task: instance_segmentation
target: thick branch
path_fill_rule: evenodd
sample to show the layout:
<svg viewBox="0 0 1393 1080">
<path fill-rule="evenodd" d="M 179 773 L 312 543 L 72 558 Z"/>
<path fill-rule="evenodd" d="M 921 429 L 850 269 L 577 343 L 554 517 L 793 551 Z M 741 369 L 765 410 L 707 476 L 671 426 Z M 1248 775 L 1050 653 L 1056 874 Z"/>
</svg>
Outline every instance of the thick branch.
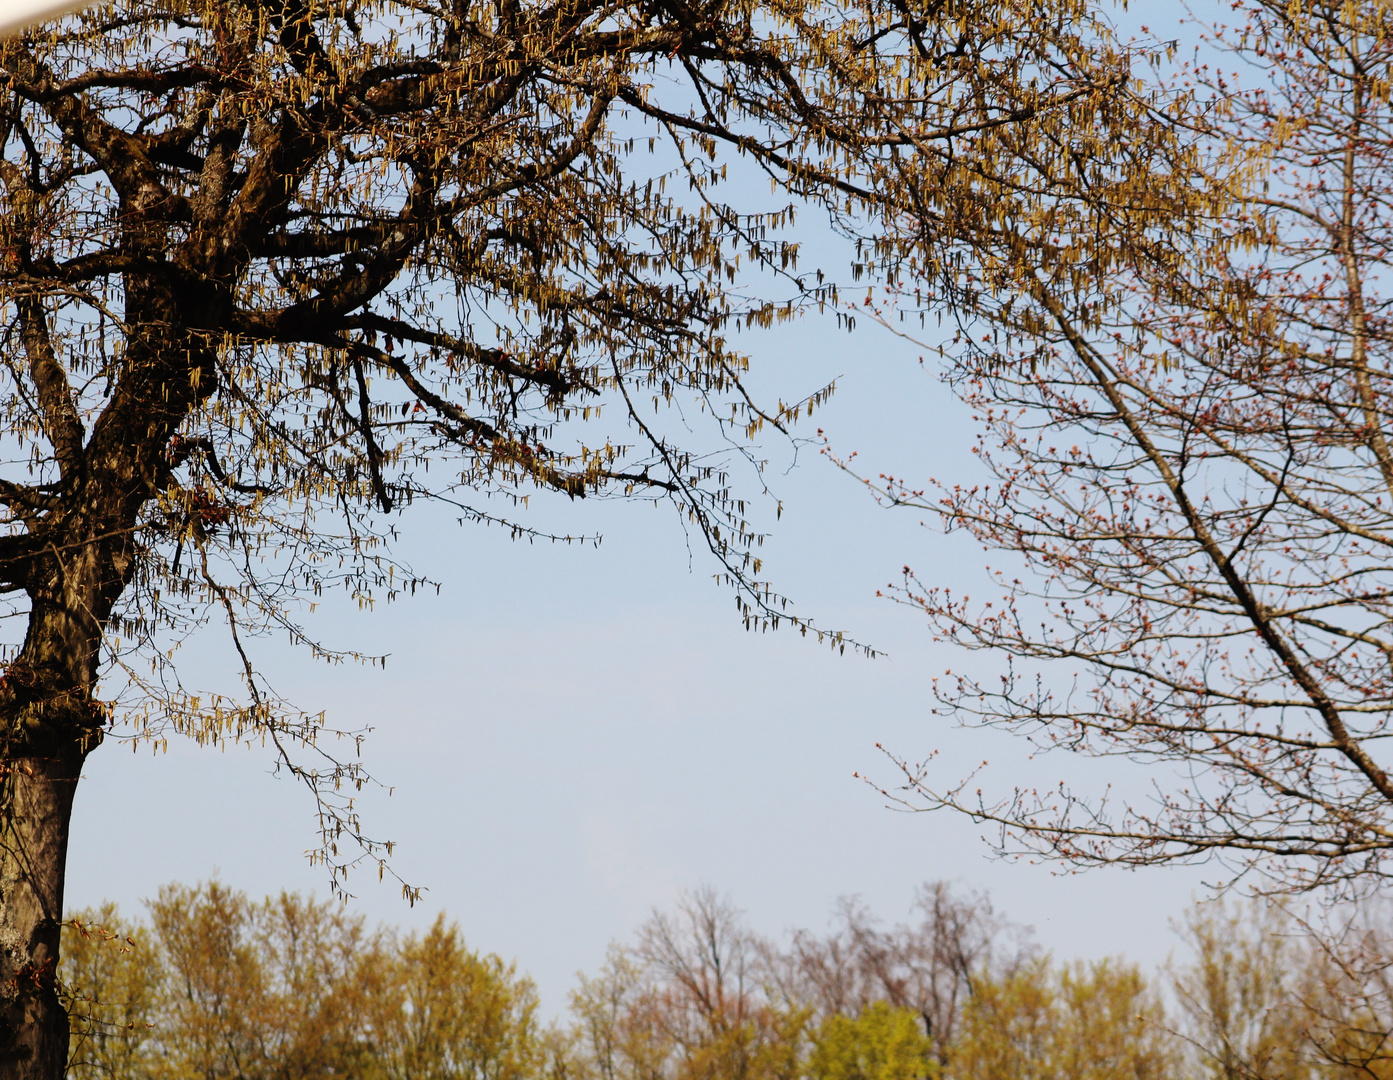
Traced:
<svg viewBox="0 0 1393 1080">
<path fill-rule="evenodd" d="M 21 335 L 29 362 L 30 374 L 36 388 L 45 430 L 52 446 L 64 481 L 72 483 L 82 471 L 84 430 L 76 411 L 67 375 L 54 352 L 46 318 L 41 301 L 32 295 L 23 295 L 17 301 L 21 322 Z"/>
</svg>

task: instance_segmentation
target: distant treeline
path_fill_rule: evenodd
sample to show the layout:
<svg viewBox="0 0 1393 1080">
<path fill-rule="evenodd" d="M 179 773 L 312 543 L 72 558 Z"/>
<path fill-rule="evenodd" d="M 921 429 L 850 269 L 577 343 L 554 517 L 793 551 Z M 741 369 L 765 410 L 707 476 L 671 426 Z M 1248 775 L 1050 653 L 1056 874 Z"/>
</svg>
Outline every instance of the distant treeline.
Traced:
<svg viewBox="0 0 1393 1080">
<path fill-rule="evenodd" d="M 983 896 L 925 886 L 912 923 L 887 927 L 855 902 L 841 904 L 829 933 L 798 931 L 780 944 L 753 934 L 733 908 L 708 890 L 691 894 L 671 913 L 656 914 L 572 993 L 566 1022 L 542 1023 L 534 983 L 496 956 L 475 954 L 443 916 L 424 934 L 372 927 L 340 905 L 286 894 L 259 902 L 214 883 L 163 888 L 144 921 L 126 919 L 112 906 L 77 913 L 64 928 L 62 984 L 71 1019 L 70 1077 L 86 1080 L 362 1078 L 366 1080 L 732 1080 L 1165 1080 L 1198 1077 L 1244 1080 L 1393 1077 L 1393 997 L 1383 931 L 1346 920 L 1340 930 L 1310 927 L 1275 906 L 1201 907 L 1185 928 L 1189 959 L 1153 978 L 1123 960 L 1065 964 L 1041 953 L 1021 929 L 996 916 Z"/>
</svg>

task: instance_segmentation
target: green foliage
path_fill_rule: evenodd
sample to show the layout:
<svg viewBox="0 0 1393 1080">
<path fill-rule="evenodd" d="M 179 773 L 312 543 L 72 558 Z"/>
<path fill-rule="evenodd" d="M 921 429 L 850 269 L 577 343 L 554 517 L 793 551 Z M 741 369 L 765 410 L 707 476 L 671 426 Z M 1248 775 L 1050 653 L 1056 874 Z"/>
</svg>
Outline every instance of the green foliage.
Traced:
<svg viewBox="0 0 1393 1080">
<path fill-rule="evenodd" d="M 1078 1080 L 1154 1080 L 1176 1075 L 1175 1049 L 1161 1011 L 1137 968 L 1110 961 L 1059 967 L 1040 959 L 1006 978 L 980 980 L 965 1013 L 961 1038 L 953 1050 L 949 1072 L 953 1080 L 1015 1080 L 1019 1078 L 1065 1076 Z"/>
<path fill-rule="evenodd" d="M 447 925 L 442 914 L 423 936 L 410 935 L 389 947 L 382 962 L 363 974 L 366 1011 L 363 1021 L 373 1064 L 369 1074 L 382 1080 L 518 1080 L 537 1075 L 543 1049 L 537 1022 L 537 995 L 533 984 L 495 956 L 481 956 L 466 950 L 457 926 Z"/>
<path fill-rule="evenodd" d="M 154 938 L 158 945 L 159 1010 L 156 1028 L 161 1060 L 156 1076 L 169 1077 L 347 1075 L 363 1050 L 353 1031 L 361 969 L 375 962 L 380 946 L 366 932 L 361 918 L 348 915 L 338 903 L 318 903 L 288 894 L 257 904 L 215 882 L 196 889 L 167 886 L 149 906 Z"/>
<path fill-rule="evenodd" d="M 818 1030 L 806 1070 L 809 1080 L 920 1080 L 938 1075 L 937 1063 L 933 1058 L 933 1043 L 924 1032 L 922 1019 L 909 1010 L 893 1007 L 882 1001 L 872 1003 L 856 1017 L 835 1014 L 828 1017 Z"/>
<path fill-rule="evenodd" d="M 1292 922 L 1279 908 L 1261 906 L 1224 908 L 1211 904 L 1197 910 L 1187 922 L 1186 933 L 1195 954 L 1194 962 L 1175 977 L 1175 992 L 1181 1006 L 1191 1020 L 1191 1047 L 1200 1072 L 1217 1080 L 1243 1080 L 1254 1077 L 1280 1077 L 1284 1080 L 1304 1080 L 1312 1075 L 1302 1004 L 1313 961 L 1308 942 L 1294 934 Z"/>
<path fill-rule="evenodd" d="M 131 1077 L 145 1074 L 154 1063 L 150 1017 L 154 1012 L 159 981 L 150 932 L 122 918 L 114 905 L 109 903 L 70 919 L 64 927 L 62 976 L 67 992 L 62 1003 L 70 1015 L 70 1074 L 74 1077 Z"/>
<path fill-rule="evenodd" d="M 68 1077 L 83 1080 L 713 1080 L 1393 1080 L 1393 984 L 1389 978 L 1390 935 L 1375 921 L 1316 929 L 1271 906 L 1201 907 L 1185 927 L 1191 959 L 1172 974 L 1177 1010 L 1169 1016 L 1154 987 L 1136 967 L 1115 960 L 1066 964 L 1001 944 L 1014 933 L 1006 922 L 972 923 L 956 898 L 940 887 L 925 932 L 833 933 L 838 956 L 816 952 L 810 934 L 796 931 L 788 948 L 753 935 L 734 909 L 708 892 L 690 895 L 673 914 L 657 914 L 571 994 L 570 1023 L 542 1024 L 535 984 L 498 957 L 469 951 L 458 927 L 441 916 L 424 933 L 371 929 L 341 906 L 286 894 L 257 903 L 219 883 L 161 889 L 144 924 L 123 917 L 111 904 L 68 920 L 61 979 L 72 1025 Z M 873 961 L 895 975 L 897 992 L 943 971 L 929 940 L 944 954 L 977 955 L 955 1023 L 940 1034 L 926 1009 L 900 1005 L 865 982 L 856 995 L 842 993 Z M 858 908 L 854 925 L 868 931 L 874 921 Z M 789 977 L 801 962 L 804 982 Z"/>
<path fill-rule="evenodd" d="M 168 887 L 150 905 L 150 926 L 141 928 L 121 918 L 113 906 L 79 914 L 65 925 L 64 959 L 60 972 L 73 1022 L 68 1071 L 73 1080 L 180 1080 L 238 1078 L 356 1077 L 365 1080 L 517 1080 L 539 1075 L 544 1053 L 534 986 L 497 958 L 467 950 L 457 928 L 441 919 L 423 936 L 373 932 L 336 902 L 322 903 L 287 894 L 258 903 L 215 882 L 198 888 Z"/>
</svg>

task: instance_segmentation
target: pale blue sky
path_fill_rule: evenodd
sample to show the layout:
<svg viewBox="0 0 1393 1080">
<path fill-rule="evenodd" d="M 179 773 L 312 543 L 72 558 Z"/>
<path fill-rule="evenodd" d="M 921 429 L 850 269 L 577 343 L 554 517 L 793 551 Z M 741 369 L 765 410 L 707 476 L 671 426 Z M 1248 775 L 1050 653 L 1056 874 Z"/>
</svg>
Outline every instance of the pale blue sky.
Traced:
<svg viewBox="0 0 1393 1080">
<path fill-rule="evenodd" d="M 773 478 L 786 510 L 765 550 L 772 576 L 803 610 L 889 651 L 878 660 L 836 655 L 788 632 L 747 634 L 700 550 L 689 563 L 681 528 L 666 507 L 560 505 L 555 521 L 605 527 L 602 546 L 570 549 L 511 542 L 498 530 L 459 528 L 421 513 L 407 530 L 406 553 L 444 582 L 442 595 L 418 597 L 366 617 L 329 606 L 312 623 L 336 641 L 392 654 L 385 670 L 319 666 L 267 642 L 259 650 L 279 690 L 309 709 L 324 707 L 341 727 L 374 726 L 363 757 L 394 794 L 365 800 L 370 827 L 399 841 L 398 870 L 430 891 L 414 911 L 364 875 L 354 881 L 361 909 L 375 919 L 421 924 L 442 908 L 458 919 L 473 944 L 515 959 L 539 980 L 550 1008 L 560 1008 L 575 970 L 595 970 L 609 941 L 629 934 L 653 907 L 671 903 L 683 888 L 707 882 L 728 893 L 766 933 L 824 922 L 836 897 L 856 893 L 889 918 L 905 916 L 916 884 L 939 877 L 990 888 L 1000 907 L 1063 956 L 1124 953 L 1151 963 L 1171 948 L 1165 921 L 1181 911 L 1201 877 L 1194 872 L 1096 873 L 1062 879 L 1044 867 L 991 861 L 972 824 L 949 816 L 896 814 L 852 772 L 894 780 L 877 742 L 913 759 L 940 749 L 940 776 L 956 779 L 987 758 L 992 785 L 1051 784 L 1081 771 L 1067 759 L 1028 760 L 1027 746 L 930 717 L 930 678 L 972 660 L 930 640 L 913 611 L 874 597 L 908 561 L 928 580 L 970 591 L 984 583 L 983 554 L 963 538 L 920 530 L 915 515 L 881 510 L 849 479 L 812 453 L 793 471 Z M 112 897 L 128 909 L 168 880 L 196 881 L 217 871 L 228 884 L 259 894 L 285 887 L 325 892 L 325 878 L 301 858 L 311 839 L 310 803 L 289 781 L 268 777 L 269 756 L 258 749 L 219 753 L 174 743 L 166 756 L 106 746 L 91 759 L 78 797 L 69 889 L 72 907 Z M 758 342 L 759 357 L 797 387 L 843 372 L 839 392 L 817 421 L 870 469 L 971 478 L 971 426 L 963 408 L 890 335 L 809 325 Z"/>
<path fill-rule="evenodd" d="M 430 890 L 414 911 L 365 874 L 354 880 L 358 907 L 371 918 L 420 925 L 442 908 L 459 921 L 472 945 L 513 958 L 539 981 L 548 1010 L 561 1009 L 576 970 L 595 971 L 609 941 L 629 935 L 650 911 L 702 882 L 728 893 L 761 932 L 824 924 L 837 897 L 856 893 L 890 920 L 906 916 L 916 884 L 941 877 L 989 889 L 1004 914 L 1035 927 L 1037 940 L 1063 957 L 1124 953 L 1147 964 L 1161 961 L 1174 943 L 1166 925 L 1202 887 L 1200 871 L 1097 872 L 1062 878 L 1046 867 L 991 861 L 972 823 L 943 815 L 895 814 L 853 771 L 893 780 L 876 742 L 913 759 L 939 749 L 941 776 L 958 777 L 986 758 L 993 785 L 1049 785 L 1066 776 L 1131 785 L 1137 776 L 1092 774 L 1061 758 L 1028 760 L 1028 747 L 929 716 L 928 680 L 966 658 L 931 641 L 913 612 L 874 597 L 909 562 L 927 580 L 970 591 L 983 581 L 984 555 L 963 539 L 921 531 L 913 514 L 882 511 L 848 478 L 811 453 L 793 471 L 770 474 L 786 510 L 765 549 L 771 578 L 803 611 L 890 652 L 877 661 L 833 654 L 789 633 L 746 634 L 701 550 L 688 557 L 679 523 L 666 507 L 560 503 L 540 509 L 564 531 L 603 530 L 600 549 L 535 546 L 423 511 L 405 518 L 405 554 L 446 586 L 367 617 L 328 605 L 314 625 L 341 643 L 392 654 L 385 670 L 317 667 L 301 654 L 261 649 L 278 689 L 306 708 L 326 708 L 341 727 L 374 726 L 363 759 L 395 793 L 365 799 L 369 827 L 400 842 L 396 865 L 405 878 Z M 71 908 L 113 898 L 130 911 L 166 881 L 192 882 L 213 875 L 256 895 L 285 888 L 327 892 L 326 878 L 302 858 L 312 839 L 311 805 L 290 781 L 269 777 L 270 756 L 256 748 L 219 753 L 176 744 L 163 756 L 106 746 L 91 759 L 77 798 L 68 893 Z M 869 327 L 847 336 L 826 319 L 744 339 L 758 363 L 755 383 L 794 398 L 839 375 L 840 392 L 814 420 L 871 472 L 970 479 L 971 419 L 902 341 Z M 1145 13 L 1152 22 L 1175 9 L 1159 3 Z M 811 248 L 818 245 L 812 215 L 804 215 Z"/>
</svg>

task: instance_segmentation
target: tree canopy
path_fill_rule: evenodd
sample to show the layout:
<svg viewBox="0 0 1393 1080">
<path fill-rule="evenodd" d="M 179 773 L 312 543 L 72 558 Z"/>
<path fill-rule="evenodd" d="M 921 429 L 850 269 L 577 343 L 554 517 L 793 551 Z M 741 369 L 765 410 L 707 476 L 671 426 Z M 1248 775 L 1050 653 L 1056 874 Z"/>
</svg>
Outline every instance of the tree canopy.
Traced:
<svg viewBox="0 0 1393 1080">
<path fill-rule="evenodd" d="M 1042 748 L 1143 763 L 1133 775 L 1153 796 L 1128 785 L 1104 798 L 1067 785 L 995 797 L 982 777 L 959 785 L 905 760 L 910 802 L 953 806 L 1001 827 L 1000 847 L 1084 865 L 1220 860 L 1236 875 L 1259 870 L 1265 888 L 1373 887 L 1387 875 L 1393 790 L 1384 752 L 1390 721 L 1390 416 L 1388 296 L 1390 97 L 1393 27 L 1387 5 L 1253 0 L 1219 11 L 1192 55 L 1174 53 L 1132 91 L 1152 121 L 1104 110 L 1074 132 L 1075 163 L 1056 173 L 1022 155 L 1019 172 L 1042 194 L 1034 214 L 1011 213 L 945 238 L 931 217 L 905 217 L 906 273 L 951 295 L 959 332 L 942 350 L 952 384 L 983 425 L 977 449 L 988 476 L 980 485 L 880 479 L 880 497 L 927 511 L 946 529 L 963 529 L 993 553 L 999 587 L 987 602 L 908 571 L 895 595 L 925 613 L 937 635 L 1006 660 L 999 676 L 954 675 L 936 682 L 938 702 L 960 718 L 1022 733 Z M 899 310 L 916 305 L 907 287 Z"/>
<path fill-rule="evenodd" d="M 365 781 L 352 755 L 336 753 L 320 717 L 279 700 L 256 671 L 249 637 L 275 631 L 321 656 L 333 656 L 300 621 L 300 604 L 340 587 L 364 604 L 391 598 L 425 582 L 392 559 L 395 518 L 415 501 L 443 501 L 468 520 L 496 520 L 527 533 L 513 509 L 537 491 L 669 499 L 710 549 L 749 622 L 793 621 L 761 574 L 746 490 L 757 492 L 761 431 L 783 430 L 826 396 L 816 386 L 764 406 L 745 390 L 746 358 L 728 344 L 731 328 L 765 324 L 836 295 L 824 279 L 796 266 L 792 200 L 807 197 L 859 236 L 893 219 L 909 199 L 946 227 L 977 219 L 986 163 L 1013 139 L 1058 154 L 1060 125 L 1115 94 L 1128 57 L 1104 46 L 1086 2 L 122 0 L 0 43 L 0 313 L 6 344 L 0 583 L 9 601 L 13 640 L 0 684 L 0 975 L 21 990 L 0 1004 L 0 1060 L 17 1060 L 18 1075 L 56 1076 L 64 1035 L 51 975 L 58 955 L 65 841 L 83 759 L 110 730 L 138 738 L 263 739 L 319 800 L 321 857 L 336 874 L 386 853 L 359 825 L 352 793 Z M 184 687 L 170 649 L 209 621 L 229 630 L 245 684 L 239 695 Z M 771 211 L 721 199 L 733 156 L 771 176 L 780 195 Z M 753 298 L 731 284 L 752 264 L 766 273 L 764 294 Z M 932 185 L 904 162 L 936 161 Z M 751 489 L 742 489 L 731 465 L 755 468 Z"/>
<path fill-rule="evenodd" d="M 629 940 L 613 944 L 603 970 L 581 979 L 565 1013 L 544 1024 L 535 986 L 508 963 L 468 948 L 458 927 L 439 917 L 420 933 L 368 927 L 341 906 L 285 894 L 257 902 L 218 883 L 162 889 L 143 920 L 124 917 L 111 906 L 77 915 L 69 924 L 60 985 L 74 1017 L 67 1075 L 74 1080 L 205 1077 L 482 1080 L 1009 1080 L 1064 1076 L 1101 1080 L 1350 1080 L 1387 1075 L 1390 1020 L 1387 910 L 1369 909 L 1331 934 L 1269 904 L 1199 904 L 1184 922 L 1182 955 L 1152 976 L 1122 959 L 1060 962 L 1021 942 L 1021 928 L 978 913 L 984 897 L 925 886 L 912 924 L 887 927 L 867 911 L 844 902 L 828 935 L 801 930 L 779 940 L 756 935 L 736 909 L 707 890 L 689 894 L 671 911 L 655 913 Z M 952 974 L 942 960 L 975 953 L 956 1024 L 934 1030 L 928 987 Z M 806 962 L 813 953 L 838 956 L 841 979 Z M 874 986 L 852 974 L 874 969 L 888 977 Z"/>
</svg>

